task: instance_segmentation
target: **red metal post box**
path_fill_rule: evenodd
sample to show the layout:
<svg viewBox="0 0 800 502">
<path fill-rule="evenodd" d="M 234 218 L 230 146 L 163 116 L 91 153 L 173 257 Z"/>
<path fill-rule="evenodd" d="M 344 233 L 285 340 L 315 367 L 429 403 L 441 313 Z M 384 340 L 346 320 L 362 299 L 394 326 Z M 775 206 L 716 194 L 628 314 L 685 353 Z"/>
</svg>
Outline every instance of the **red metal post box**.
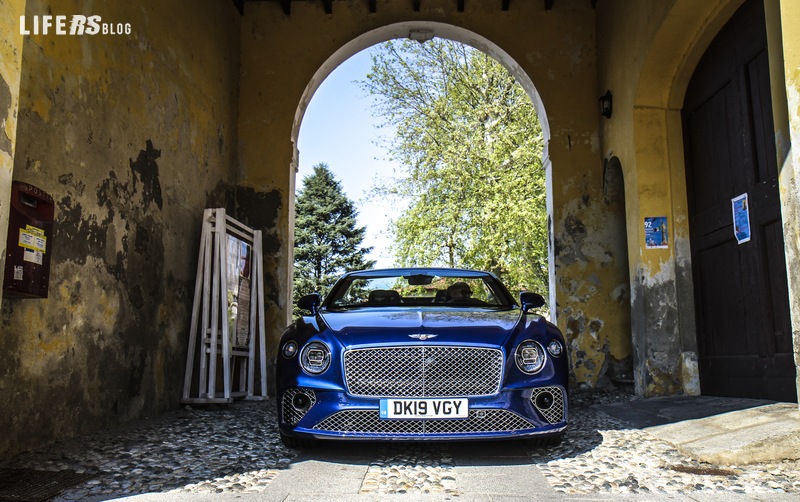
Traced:
<svg viewBox="0 0 800 502">
<path fill-rule="evenodd" d="M 37 187 L 18 181 L 13 181 L 12 186 L 5 269 L 3 288 L 3 296 L 7 298 L 46 298 L 48 293 L 53 234 L 54 202 L 51 196 Z"/>
</svg>

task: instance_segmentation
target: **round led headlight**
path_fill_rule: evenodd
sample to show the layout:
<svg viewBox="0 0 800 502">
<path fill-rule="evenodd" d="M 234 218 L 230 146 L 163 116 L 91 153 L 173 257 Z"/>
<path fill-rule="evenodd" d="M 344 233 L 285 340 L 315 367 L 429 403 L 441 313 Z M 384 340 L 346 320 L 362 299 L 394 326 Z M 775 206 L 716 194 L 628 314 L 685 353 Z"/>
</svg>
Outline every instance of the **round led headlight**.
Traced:
<svg viewBox="0 0 800 502">
<path fill-rule="evenodd" d="M 557 357 L 561 355 L 563 351 L 563 348 L 561 344 L 558 340 L 551 340 L 548 344 L 548 351 L 552 356 Z"/>
<path fill-rule="evenodd" d="M 300 356 L 300 363 L 303 369 L 307 372 L 314 375 L 320 374 L 326 371 L 330 365 L 331 359 L 331 353 L 329 348 L 324 344 L 320 342 L 311 342 L 302 348 Z"/>
<path fill-rule="evenodd" d="M 544 349 L 538 342 L 531 340 L 527 340 L 519 344 L 515 352 L 515 358 L 517 366 L 521 371 L 527 374 L 534 374 L 539 372 L 544 366 L 546 357 Z"/>
<path fill-rule="evenodd" d="M 289 359 L 293 357 L 297 354 L 298 350 L 298 346 L 297 346 L 296 342 L 290 340 L 284 344 L 282 349 L 282 353 L 285 358 Z"/>
</svg>

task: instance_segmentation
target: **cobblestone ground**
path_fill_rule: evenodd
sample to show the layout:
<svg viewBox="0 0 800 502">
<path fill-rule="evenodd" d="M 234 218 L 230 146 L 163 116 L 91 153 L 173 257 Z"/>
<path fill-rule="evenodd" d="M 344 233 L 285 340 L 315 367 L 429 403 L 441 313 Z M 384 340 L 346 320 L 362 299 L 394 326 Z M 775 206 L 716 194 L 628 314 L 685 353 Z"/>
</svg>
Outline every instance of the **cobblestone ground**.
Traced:
<svg viewBox="0 0 800 502">
<path fill-rule="evenodd" d="M 632 401 L 638 398 L 611 392 L 595 391 L 591 393 L 578 393 L 573 399 L 573 413 L 570 418 L 573 426 L 564 442 L 558 447 L 529 451 L 531 458 L 556 491 L 573 494 L 610 493 L 634 494 L 739 493 L 797 493 L 800 499 L 800 461 L 792 461 L 744 466 L 719 466 L 694 461 L 679 452 L 670 444 L 655 438 L 645 431 L 631 428 L 628 424 L 593 409 L 593 405 L 613 402 Z"/>
<path fill-rule="evenodd" d="M 187 409 L 169 413 L 153 420 L 133 423 L 128 426 L 56 444 L 44 450 L 21 455 L 2 467 L 25 468 L 54 471 L 67 470 L 95 475 L 86 485 L 63 493 L 62 498 L 76 500 L 87 497 L 118 496 L 155 492 L 183 491 L 198 492 L 259 492 L 289 464 L 297 453 L 281 445 L 276 424 L 274 402 L 265 402 L 239 402 L 227 407 Z"/>
<path fill-rule="evenodd" d="M 281 445 L 275 423 L 274 402 L 240 402 L 225 408 L 180 410 L 152 420 L 56 444 L 46 449 L 21 455 L 4 464 L 0 468 L 22 468 L 54 471 L 69 470 L 92 475 L 92 480 L 61 495 L 61 499 L 74 500 L 90 497 L 104 498 L 152 492 L 260 493 L 292 463 L 297 453 Z M 637 399 L 617 392 L 578 392 L 572 395 L 571 427 L 564 442 L 558 447 L 526 449 L 532 465 L 538 468 L 556 491 L 572 494 L 655 493 L 787 493 L 800 495 L 800 461 L 746 466 L 720 466 L 698 463 L 686 458 L 670 445 L 596 410 L 596 404 Z M 435 493 L 458 495 L 458 468 L 447 444 L 431 448 L 424 445 L 388 443 L 369 450 L 366 471 L 360 492 L 366 494 Z"/>
<path fill-rule="evenodd" d="M 438 444 L 436 449 L 429 448 L 416 444 L 400 445 L 383 445 L 374 461 L 370 464 L 361 488 L 360 493 L 365 494 L 441 493 L 456 495 L 460 493 L 457 486 L 454 462 L 447 445 Z"/>
</svg>

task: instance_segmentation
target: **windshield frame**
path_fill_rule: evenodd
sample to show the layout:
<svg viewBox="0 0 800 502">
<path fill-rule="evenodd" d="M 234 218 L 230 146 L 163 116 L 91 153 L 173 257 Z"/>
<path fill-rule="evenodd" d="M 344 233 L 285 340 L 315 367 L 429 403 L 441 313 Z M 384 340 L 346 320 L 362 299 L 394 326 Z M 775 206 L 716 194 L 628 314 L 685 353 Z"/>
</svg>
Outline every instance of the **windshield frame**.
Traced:
<svg viewBox="0 0 800 502">
<path fill-rule="evenodd" d="M 503 283 L 493 273 L 466 269 L 436 268 L 392 268 L 390 269 L 378 269 L 349 272 L 340 277 L 323 300 L 320 309 L 332 312 L 340 312 L 352 310 L 387 308 L 412 309 L 416 308 L 457 309 L 465 309 L 474 308 L 496 310 L 513 310 L 519 308 L 518 303 Z M 375 279 L 397 277 L 419 276 L 420 275 L 430 275 L 442 278 L 466 278 L 483 280 L 492 291 L 498 296 L 500 301 L 500 305 L 468 305 L 459 303 L 453 304 L 444 303 L 392 305 L 383 306 L 367 305 L 352 305 L 340 306 L 334 305 L 334 299 L 344 295 L 343 288 L 349 288 L 355 279 Z"/>
</svg>

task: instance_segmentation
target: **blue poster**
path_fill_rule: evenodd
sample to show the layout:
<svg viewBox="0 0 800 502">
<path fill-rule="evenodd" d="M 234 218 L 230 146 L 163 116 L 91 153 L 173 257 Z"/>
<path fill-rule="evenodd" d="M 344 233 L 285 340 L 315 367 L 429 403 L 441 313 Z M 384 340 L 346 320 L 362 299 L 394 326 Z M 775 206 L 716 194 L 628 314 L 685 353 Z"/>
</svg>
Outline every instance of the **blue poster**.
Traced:
<svg viewBox="0 0 800 502">
<path fill-rule="evenodd" d="M 749 212 L 748 195 L 746 193 L 732 199 L 733 223 L 734 234 L 737 240 L 738 244 L 741 244 L 750 241 L 751 237 L 751 230 L 749 218 Z"/>
<path fill-rule="evenodd" d="M 669 248 L 669 244 L 667 222 L 667 217 L 646 217 L 644 220 L 644 225 L 646 245 L 647 249 Z"/>
</svg>

